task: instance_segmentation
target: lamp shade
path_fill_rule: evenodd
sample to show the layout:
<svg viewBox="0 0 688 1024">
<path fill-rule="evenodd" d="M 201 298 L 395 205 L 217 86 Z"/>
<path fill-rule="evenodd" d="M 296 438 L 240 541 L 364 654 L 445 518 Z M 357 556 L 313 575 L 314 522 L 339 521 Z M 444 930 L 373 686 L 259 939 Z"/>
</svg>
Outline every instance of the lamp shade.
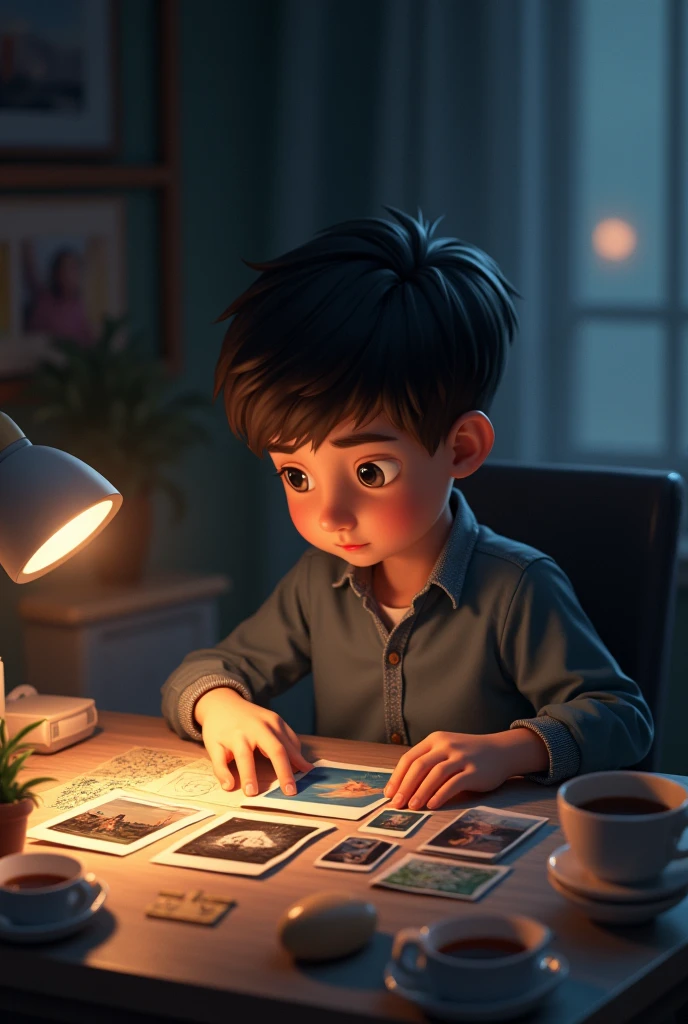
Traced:
<svg viewBox="0 0 688 1024">
<path fill-rule="evenodd" d="M 80 460 L 59 449 L 33 444 L 23 435 L 0 450 L 0 564 L 15 583 L 26 583 L 57 567 L 88 544 L 112 519 L 122 504 L 122 496 L 105 478 Z"/>
</svg>

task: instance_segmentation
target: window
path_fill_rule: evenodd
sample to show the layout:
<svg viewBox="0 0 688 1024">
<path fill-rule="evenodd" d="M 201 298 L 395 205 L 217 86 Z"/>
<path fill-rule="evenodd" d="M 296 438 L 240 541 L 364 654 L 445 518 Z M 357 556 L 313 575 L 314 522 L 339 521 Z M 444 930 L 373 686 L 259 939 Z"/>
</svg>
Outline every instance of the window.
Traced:
<svg viewBox="0 0 688 1024">
<path fill-rule="evenodd" d="M 558 461 L 672 468 L 688 477 L 688 133 L 683 128 L 688 112 L 688 0 L 579 0 L 545 6 L 551 49 L 547 76 L 552 87 L 545 114 L 551 143 L 546 179 L 549 203 L 547 292 L 550 371 L 547 417 L 554 426 L 547 458 Z"/>
</svg>

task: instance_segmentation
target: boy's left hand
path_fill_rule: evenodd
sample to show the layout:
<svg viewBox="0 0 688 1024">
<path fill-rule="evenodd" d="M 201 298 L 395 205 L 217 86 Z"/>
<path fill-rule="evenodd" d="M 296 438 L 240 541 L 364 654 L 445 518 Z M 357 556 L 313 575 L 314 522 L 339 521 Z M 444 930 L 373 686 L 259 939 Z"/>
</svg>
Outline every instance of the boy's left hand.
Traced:
<svg viewBox="0 0 688 1024">
<path fill-rule="evenodd" d="M 482 792 L 496 788 L 512 775 L 520 773 L 518 765 L 514 764 L 514 749 L 508 733 L 480 735 L 446 732 L 434 732 L 402 755 L 385 789 L 385 795 L 392 798 L 392 807 L 403 807 L 406 803 L 413 809 L 425 806 L 432 810 L 437 808 L 463 790 L 469 790 Z"/>
</svg>

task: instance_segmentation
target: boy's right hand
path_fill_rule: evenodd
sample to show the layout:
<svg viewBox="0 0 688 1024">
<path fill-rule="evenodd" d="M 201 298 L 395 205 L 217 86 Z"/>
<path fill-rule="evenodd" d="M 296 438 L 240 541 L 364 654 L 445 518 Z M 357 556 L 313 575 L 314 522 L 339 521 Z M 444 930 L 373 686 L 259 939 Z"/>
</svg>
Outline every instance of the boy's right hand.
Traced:
<svg viewBox="0 0 688 1024">
<path fill-rule="evenodd" d="M 194 716 L 202 728 L 203 741 L 209 755 L 216 776 L 225 790 L 230 791 L 236 786 L 227 763 L 234 759 L 239 774 L 241 787 L 247 797 L 259 794 L 253 751 L 257 750 L 271 760 L 281 788 L 285 795 L 294 795 L 296 791 L 293 769 L 306 772 L 313 766 L 301 755 L 301 744 L 296 734 L 280 716 L 243 698 L 237 691 L 227 687 L 218 687 L 205 693 L 195 704 Z"/>
</svg>

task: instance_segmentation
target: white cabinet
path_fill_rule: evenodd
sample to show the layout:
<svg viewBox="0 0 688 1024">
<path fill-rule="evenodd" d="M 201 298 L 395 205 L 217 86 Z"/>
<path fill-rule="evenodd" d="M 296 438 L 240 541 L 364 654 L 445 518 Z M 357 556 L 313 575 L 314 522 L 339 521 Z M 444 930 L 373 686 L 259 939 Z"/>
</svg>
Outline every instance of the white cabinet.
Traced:
<svg viewBox="0 0 688 1024">
<path fill-rule="evenodd" d="M 160 689 L 165 680 L 190 650 L 214 645 L 218 640 L 217 597 L 229 588 L 229 579 L 219 575 L 203 576 L 172 574 L 157 576 L 133 586 L 96 584 L 67 588 L 48 587 L 21 600 L 19 609 L 23 624 L 26 670 L 25 681 L 41 693 L 94 697 L 98 709 L 160 716 Z"/>
</svg>

